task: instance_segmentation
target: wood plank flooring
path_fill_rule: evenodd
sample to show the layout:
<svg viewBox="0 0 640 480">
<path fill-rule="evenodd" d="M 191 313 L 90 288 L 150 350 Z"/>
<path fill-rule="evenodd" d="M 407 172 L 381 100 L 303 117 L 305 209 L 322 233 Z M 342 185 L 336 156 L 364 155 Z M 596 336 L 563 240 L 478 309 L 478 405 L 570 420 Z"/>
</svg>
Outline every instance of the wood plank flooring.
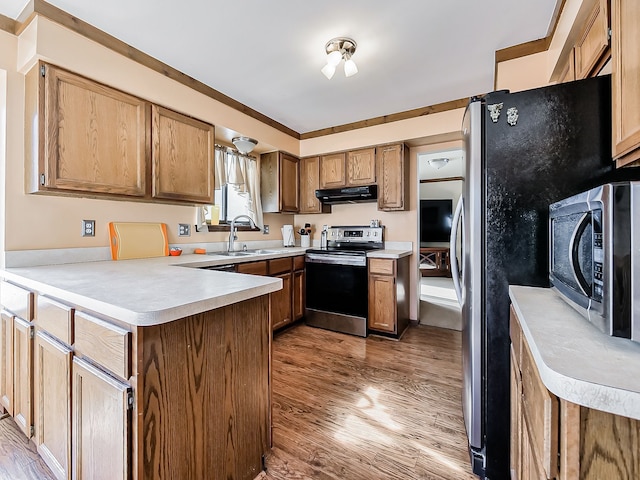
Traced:
<svg viewBox="0 0 640 480">
<path fill-rule="evenodd" d="M 365 339 L 300 325 L 275 336 L 273 346 L 273 448 L 266 460 L 267 469 L 258 478 L 263 480 L 300 479 L 372 480 L 379 479 L 478 479 L 471 472 L 461 408 L 461 341 L 460 332 L 423 326 L 411 327 L 399 342 L 371 336 Z"/>
<path fill-rule="evenodd" d="M 440 480 L 478 480 L 470 471 L 461 407 L 460 332 L 424 326 L 411 327 L 399 342 L 371 336 L 365 339 L 300 325 L 275 336 L 273 356 L 273 432 L 274 446 L 266 461 L 267 470 L 256 478 L 264 480 L 296 479 L 345 480 L 410 480 L 417 479 Z M 10 417 L 0 420 L 0 479 L 52 480 L 51 473 Z"/>
<path fill-rule="evenodd" d="M 33 443 L 30 443 L 20 430 L 12 418 L 7 415 L 4 419 L 0 414 L 0 480 L 54 480 L 55 478 L 44 462 L 39 456 Z"/>
</svg>

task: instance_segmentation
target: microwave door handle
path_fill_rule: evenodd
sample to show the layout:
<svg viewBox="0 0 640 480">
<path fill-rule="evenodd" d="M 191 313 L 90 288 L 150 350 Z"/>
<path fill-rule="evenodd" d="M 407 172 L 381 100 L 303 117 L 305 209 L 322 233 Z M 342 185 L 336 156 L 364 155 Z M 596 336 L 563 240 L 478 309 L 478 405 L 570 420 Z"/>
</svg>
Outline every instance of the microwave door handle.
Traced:
<svg viewBox="0 0 640 480">
<path fill-rule="evenodd" d="M 461 278 L 458 265 L 457 256 L 457 247 L 458 225 L 459 221 L 463 214 L 463 199 L 461 195 L 458 201 L 452 221 L 452 226 L 450 234 L 450 259 L 452 278 L 456 295 L 459 303 L 462 305 L 462 299 Z"/>
<path fill-rule="evenodd" d="M 574 231 L 570 240 L 570 248 L 571 252 L 570 259 L 570 263 L 575 279 L 585 295 L 587 295 L 590 299 L 592 296 L 592 288 L 587 281 L 580 269 L 578 252 L 580 239 L 588 225 L 590 225 L 592 221 L 592 212 L 586 212 L 581 219 Z"/>
</svg>

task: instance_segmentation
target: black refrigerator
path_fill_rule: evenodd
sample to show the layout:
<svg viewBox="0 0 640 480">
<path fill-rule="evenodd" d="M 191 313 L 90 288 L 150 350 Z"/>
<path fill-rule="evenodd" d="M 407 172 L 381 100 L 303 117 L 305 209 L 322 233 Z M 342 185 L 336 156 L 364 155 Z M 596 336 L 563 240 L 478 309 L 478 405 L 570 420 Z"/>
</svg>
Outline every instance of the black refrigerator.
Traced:
<svg viewBox="0 0 640 480">
<path fill-rule="evenodd" d="M 509 479 L 509 380 L 509 284 L 548 287 L 548 205 L 594 186 L 613 169 L 611 149 L 611 90 L 610 75 L 514 93 L 498 91 L 470 101 L 463 119 L 465 159 L 464 189 L 453 221 L 451 253 L 460 244 L 460 261 L 452 254 L 454 284 L 462 309 L 463 411 L 474 473 L 492 480 Z"/>
</svg>

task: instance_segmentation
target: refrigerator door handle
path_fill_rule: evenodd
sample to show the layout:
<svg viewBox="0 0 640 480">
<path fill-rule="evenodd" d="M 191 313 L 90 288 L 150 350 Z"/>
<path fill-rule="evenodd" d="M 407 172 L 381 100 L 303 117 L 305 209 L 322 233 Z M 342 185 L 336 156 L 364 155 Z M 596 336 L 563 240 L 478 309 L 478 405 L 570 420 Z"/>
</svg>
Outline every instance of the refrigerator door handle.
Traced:
<svg viewBox="0 0 640 480">
<path fill-rule="evenodd" d="M 461 195 L 458 201 L 452 221 L 452 226 L 450 236 L 450 260 L 452 276 L 455 291 L 458 301 L 462 306 L 462 299 L 461 276 L 458 265 L 457 254 L 457 248 L 458 226 L 460 220 L 463 215 L 463 199 Z"/>
</svg>

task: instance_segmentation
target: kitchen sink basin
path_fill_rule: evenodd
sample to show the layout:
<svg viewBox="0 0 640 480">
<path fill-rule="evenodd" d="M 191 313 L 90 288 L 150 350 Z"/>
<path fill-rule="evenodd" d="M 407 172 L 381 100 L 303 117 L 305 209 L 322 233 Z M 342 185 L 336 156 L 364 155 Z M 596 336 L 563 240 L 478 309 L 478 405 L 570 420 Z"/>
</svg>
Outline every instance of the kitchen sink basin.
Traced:
<svg viewBox="0 0 640 480">
<path fill-rule="evenodd" d="M 222 252 L 211 252 L 211 255 L 230 256 L 234 257 L 235 256 L 244 256 L 253 255 L 254 253 L 246 251 L 233 251 L 229 252 L 225 251 L 220 251 Z"/>
</svg>

